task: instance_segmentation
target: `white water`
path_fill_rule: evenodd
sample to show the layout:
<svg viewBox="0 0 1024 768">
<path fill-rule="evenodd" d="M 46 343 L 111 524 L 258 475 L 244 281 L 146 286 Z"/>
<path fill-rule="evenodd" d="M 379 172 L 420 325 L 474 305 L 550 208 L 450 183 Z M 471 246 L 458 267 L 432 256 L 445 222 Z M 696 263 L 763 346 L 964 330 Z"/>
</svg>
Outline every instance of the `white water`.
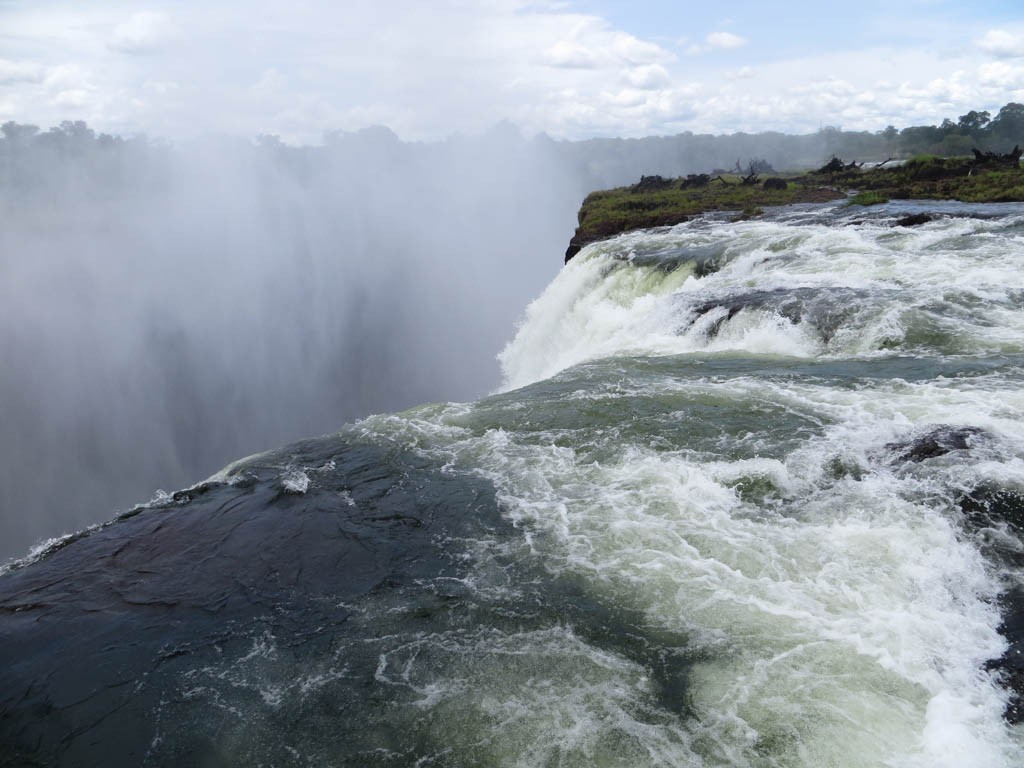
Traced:
<svg viewBox="0 0 1024 768">
<path fill-rule="evenodd" d="M 708 226 L 699 220 L 658 232 L 632 233 L 584 248 L 527 310 L 525 322 L 500 356 L 507 390 L 540 380 L 582 361 L 624 354 L 666 355 L 704 351 L 804 357 L 873 355 L 904 345 L 909 327 L 934 323 L 949 352 L 1016 352 L 1024 349 L 1024 308 L 1021 304 L 1020 274 L 1024 273 L 1024 232 L 1019 231 L 1022 215 L 992 221 L 960 218 L 940 219 L 915 229 L 895 228 L 885 221 L 855 226 L 824 224 L 797 226 L 791 221 L 749 222 Z M 752 291 L 794 290 L 802 288 L 849 289 L 866 295 L 862 316 L 825 342 L 803 323 L 792 324 L 769 309 L 741 311 L 710 340 L 704 330 L 724 313 L 707 316 L 692 326 L 692 303 Z M 699 279 L 688 264 L 666 275 L 656 264 L 637 266 L 631 262 L 637 255 L 714 247 L 721 252 L 722 269 Z M 950 314 L 937 318 L 937 305 Z"/>
<path fill-rule="evenodd" d="M 956 499 L 981 483 L 1024 490 L 1024 389 L 1017 368 L 980 375 L 887 376 L 885 362 L 899 353 L 937 362 L 1024 349 L 1024 314 L 1017 285 L 1024 268 L 1024 244 L 1015 219 L 987 221 L 953 218 L 908 231 L 883 222 L 847 228 L 785 221 L 708 226 L 697 223 L 593 245 L 574 259 L 535 303 L 502 358 L 508 389 L 544 382 L 470 405 L 430 406 L 357 424 L 360 435 L 414 448 L 494 481 L 504 511 L 521 532 L 520 555 L 553 576 L 581 582 L 597 605 L 640 613 L 645 642 L 678 659 L 687 679 L 685 701 L 660 702 L 647 670 L 619 652 L 583 640 L 568 624 L 550 632 L 482 632 L 471 637 L 425 638 L 402 658 L 382 656 L 380 679 L 420 689 L 423 707 L 444 714 L 454 748 L 468 744 L 501 765 L 873 766 L 1010 768 L 1024 764 L 1024 736 L 1001 717 L 1009 695 L 983 666 L 1006 649 L 995 599 L 1017 574 L 984 557 L 981 538 L 965 529 Z M 785 317 L 768 304 L 694 318 L 694 305 L 759 289 L 855 289 L 856 303 L 824 339 L 816 322 Z M 915 463 L 898 460 L 890 447 L 941 424 L 979 428 L 985 436 L 976 447 Z M 671 272 L 640 264 L 636 254 L 709 246 L 720 249 L 722 269 L 699 279 L 688 265 Z M 821 361 L 821 374 L 761 374 L 728 364 L 754 357 L 772 361 L 795 358 Z M 843 359 L 874 360 L 876 376 L 841 374 Z M 483 567 L 472 588 L 516 590 Z"/>
</svg>

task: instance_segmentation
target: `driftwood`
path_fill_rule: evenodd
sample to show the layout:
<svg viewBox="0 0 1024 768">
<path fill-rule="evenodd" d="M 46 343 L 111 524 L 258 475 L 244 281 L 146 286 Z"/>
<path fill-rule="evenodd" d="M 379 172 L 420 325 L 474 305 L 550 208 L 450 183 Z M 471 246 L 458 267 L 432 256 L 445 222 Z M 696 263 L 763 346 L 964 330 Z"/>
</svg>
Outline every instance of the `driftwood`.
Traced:
<svg viewBox="0 0 1024 768">
<path fill-rule="evenodd" d="M 975 166 L 981 165 L 1003 167 L 1019 167 L 1021 158 L 1024 152 L 1018 144 L 1014 148 L 1010 153 L 1000 154 L 990 151 L 983 152 L 976 148 L 972 149 L 975 159 Z"/>
<path fill-rule="evenodd" d="M 852 162 L 846 163 L 841 159 L 834 155 L 830 161 L 816 171 L 819 173 L 837 173 L 856 170 L 862 167 L 863 163 Z"/>
<path fill-rule="evenodd" d="M 758 173 L 753 171 L 741 178 L 741 185 L 753 185 L 757 183 L 759 179 Z"/>
<path fill-rule="evenodd" d="M 841 159 L 834 155 L 833 156 L 830 161 L 818 169 L 817 173 L 834 173 L 843 171 L 845 168 L 845 164 Z"/>
<path fill-rule="evenodd" d="M 688 174 L 686 178 L 680 183 L 679 188 L 682 189 L 701 188 L 707 186 L 710 182 L 712 180 L 710 174 Z"/>
<path fill-rule="evenodd" d="M 652 175 L 650 176 L 642 176 L 640 182 L 634 185 L 630 188 L 632 192 L 643 192 L 664 189 L 671 187 L 673 182 L 659 175 Z"/>
</svg>

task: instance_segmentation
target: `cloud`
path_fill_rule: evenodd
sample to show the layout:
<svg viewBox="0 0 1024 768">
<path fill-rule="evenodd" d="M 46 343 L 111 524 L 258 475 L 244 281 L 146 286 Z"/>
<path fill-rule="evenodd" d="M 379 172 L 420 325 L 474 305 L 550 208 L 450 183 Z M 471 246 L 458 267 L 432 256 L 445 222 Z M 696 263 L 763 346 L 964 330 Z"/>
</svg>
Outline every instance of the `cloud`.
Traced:
<svg viewBox="0 0 1024 768">
<path fill-rule="evenodd" d="M 37 83 L 43 81 L 44 71 L 42 67 L 36 64 L 29 62 L 12 61 L 0 58 L 0 85 L 9 85 L 17 83 Z"/>
<path fill-rule="evenodd" d="M 108 44 L 110 50 L 128 54 L 145 54 L 152 53 L 164 47 L 172 37 L 172 26 L 169 18 L 165 13 L 150 11 L 134 13 L 128 20 L 117 25 Z"/>
<path fill-rule="evenodd" d="M 972 109 L 987 109 L 993 112 L 1008 101 L 1024 101 L 1024 69 L 1011 62 L 986 60 L 978 57 L 953 58 L 932 50 L 833 52 L 817 57 L 760 63 L 750 79 L 725 80 L 716 88 L 704 88 L 692 101 L 700 131 L 713 132 L 780 130 L 792 133 L 812 132 L 825 123 L 853 130 L 880 130 L 890 123 L 897 126 L 937 124 L 945 118 L 954 118 Z M 822 76 L 808 79 L 807 72 L 819 72 Z"/>
<path fill-rule="evenodd" d="M 545 52 L 544 60 L 550 66 L 554 67 L 584 69 L 592 69 L 597 66 L 598 58 L 594 52 L 574 42 L 563 40 L 548 48 Z"/>
<path fill-rule="evenodd" d="M 99 130 L 187 138 L 206 131 L 241 134 L 273 133 L 290 143 L 315 142 L 333 129 L 357 130 L 371 123 L 387 124 L 405 139 L 439 139 L 455 131 L 478 132 L 507 117 L 529 135 L 543 130 L 558 138 L 583 138 L 596 135 L 638 135 L 677 130 L 685 116 L 694 114 L 690 101 L 680 101 L 674 53 L 652 40 L 626 32 L 603 18 L 554 3 L 501 0 L 480 4 L 441 0 L 427 7 L 415 0 L 393 0 L 385 14 L 375 0 L 351 0 L 342 8 L 325 0 L 298 0 L 287 5 L 273 0 L 248 0 L 243 14 L 240 0 L 195 5 L 149 0 L 140 13 L 124 13 L 121 2 L 98 0 L 73 9 L 23 10 L 16 19 L 0 8 L 0 26 L 15 24 L 39 41 L 40 57 L 21 57 L 39 64 L 45 80 L 42 90 L 24 85 L 2 96 L 13 105 L 11 118 L 51 125 L 65 118 L 67 109 Z M 48 30 L 60 30 L 60 39 L 46 37 Z"/>
<path fill-rule="evenodd" d="M 1012 58 L 1024 56 L 1024 33 L 1014 33 L 1001 29 L 995 29 L 987 32 L 978 42 L 978 47 L 987 54 L 1001 58 Z"/>
<path fill-rule="evenodd" d="M 457 131 L 475 133 L 507 118 L 529 135 L 543 130 L 555 138 L 760 130 L 815 131 L 823 122 L 868 129 L 933 122 L 974 109 L 997 109 L 1008 101 L 1024 101 L 1016 56 L 1022 49 L 1021 28 L 984 22 L 966 37 L 962 26 L 934 27 L 927 46 L 900 44 L 868 48 L 852 37 L 825 52 L 796 56 L 803 33 L 790 35 L 752 62 L 746 54 L 753 42 L 719 20 L 708 34 L 681 38 L 691 17 L 667 18 L 663 36 L 653 39 L 628 33 L 608 20 L 553 0 L 492 0 L 488 2 L 391 0 L 384 12 L 377 0 L 348 0 L 343 5 L 323 0 L 223 0 L 217 3 L 146 2 L 145 11 L 125 13 L 123 0 L 93 0 L 79 4 L 0 4 L 0 28 L 19 44 L 0 59 L 0 118 L 51 126 L 66 118 L 69 110 L 98 130 L 186 138 L 210 131 L 245 135 L 276 133 L 289 143 L 316 142 L 328 131 L 386 124 L 407 140 L 441 139 Z M 706 55 L 683 66 L 673 51 Z"/>
<path fill-rule="evenodd" d="M 718 49 L 734 49 L 742 47 L 748 43 L 746 39 L 738 35 L 728 32 L 715 32 L 710 34 L 706 38 L 706 43 L 709 48 Z"/>
<path fill-rule="evenodd" d="M 614 34 L 612 42 L 612 49 L 618 57 L 629 64 L 638 65 L 671 61 L 676 57 L 655 43 L 644 41 L 625 33 L 619 32 Z"/>
<path fill-rule="evenodd" d="M 616 93 L 604 95 L 604 100 L 609 104 L 617 107 L 632 108 L 638 107 L 646 104 L 648 100 L 647 94 L 642 91 L 633 89 L 624 89 Z"/>
<path fill-rule="evenodd" d="M 979 70 L 979 78 L 981 83 L 986 86 L 992 86 L 1002 89 L 1024 89 L 1024 68 L 1001 61 L 985 63 Z"/>
<path fill-rule="evenodd" d="M 752 78 L 755 74 L 755 70 L 749 66 L 743 66 L 736 69 L 726 71 L 725 77 L 730 80 L 740 80 Z"/>
<path fill-rule="evenodd" d="M 273 67 L 264 70 L 259 80 L 250 87 L 250 91 L 256 95 L 265 96 L 272 96 L 284 92 L 287 88 L 288 84 L 288 80 L 280 71 Z"/>
<path fill-rule="evenodd" d="M 644 90 L 652 90 L 666 87 L 670 85 L 670 77 L 667 71 L 663 66 L 656 64 L 635 67 L 627 71 L 625 78 L 632 87 Z"/>
<path fill-rule="evenodd" d="M 147 80 L 142 83 L 142 89 L 147 92 L 155 94 L 159 96 L 165 96 L 174 92 L 180 89 L 180 85 L 174 81 L 151 80 Z"/>
<path fill-rule="evenodd" d="M 721 31 L 711 33 L 706 36 L 703 43 L 699 44 L 692 44 L 686 48 L 686 52 L 690 55 L 697 55 L 713 50 L 734 50 L 743 47 L 748 43 L 747 39 L 730 32 Z"/>
<path fill-rule="evenodd" d="M 43 81 L 48 92 L 52 92 L 75 90 L 92 90 L 90 81 L 91 75 L 84 68 L 76 64 L 63 64 L 49 68 Z"/>
<path fill-rule="evenodd" d="M 61 108 L 76 110 L 87 106 L 90 102 L 91 94 L 87 89 L 74 89 L 58 92 L 54 98 L 54 103 Z"/>
</svg>

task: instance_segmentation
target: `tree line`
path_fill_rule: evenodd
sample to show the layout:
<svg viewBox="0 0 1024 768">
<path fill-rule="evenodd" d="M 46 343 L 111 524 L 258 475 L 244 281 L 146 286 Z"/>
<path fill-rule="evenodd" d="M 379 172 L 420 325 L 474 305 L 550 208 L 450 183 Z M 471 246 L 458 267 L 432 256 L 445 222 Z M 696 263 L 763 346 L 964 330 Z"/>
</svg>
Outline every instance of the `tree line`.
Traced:
<svg viewBox="0 0 1024 768">
<path fill-rule="evenodd" d="M 833 156 L 865 162 L 922 155 L 969 156 L 973 150 L 1006 152 L 1018 143 L 1024 145 L 1024 104 L 1010 102 L 993 114 L 975 110 L 937 124 L 897 128 L 891 125 L 880 131 L 851 131 L 827 125 L 813 133 L 800 135 L 767 132 L 720 135 L 685 133 L 636 139 L 602 138 L 577 141 L 555 140 L 542 133 L 528 141 L 509 123 L 502 123 L 481 137 L 462 136 L 435 143 L 404 143 L 388 129 L 378 126 L 352 133 L 340 131 L 326 134 L 323 146 L 290 146 L 267 134 L 252 140 L 218 137 L 177 145 L 143 136 L 123 137 L 95 131 L 82 121 L 66 121 L 47 130 L 11 121 L 0 126 L 0 189 L 19 196 L 40 191 L 52 200 L 54 187 L 71 194 L 116 195 L 128 186 L 135 187 L 141 175 L 157 186 L 172 166 L 184 157 L 213 152 L 262 165 L 269 163 L 299 180 L 319 175 L 324 168 L 343 169 L 350 164 L 365 167 L 364 159 L 400 171 L 401 165 L 442 168 L 452 157 L 479 156 L 479 173 L 488 173 L 488 159 L 510 151 L 547 164 L 582 196 L 595 189 L 631 184 L 642 175 L 658 174 L 671 177 L 736 169 L 762 168 L 763 172 L 814 169 Z"/>
</svg>

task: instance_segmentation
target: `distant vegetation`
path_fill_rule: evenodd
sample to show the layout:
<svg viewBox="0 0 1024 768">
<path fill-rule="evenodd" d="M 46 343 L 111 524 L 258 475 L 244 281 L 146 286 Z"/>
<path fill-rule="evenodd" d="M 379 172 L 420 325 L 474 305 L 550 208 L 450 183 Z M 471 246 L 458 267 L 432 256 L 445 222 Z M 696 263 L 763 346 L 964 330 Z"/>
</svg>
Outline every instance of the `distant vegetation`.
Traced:
<svg viewBox="0 0 1024 768">
<path fill-rule="evenodd" d="M 579 142 L 553 142 L 563 160 L 571 163 L 587 175 L 591 190 L 623 185 L 636 180 L 641 174 L 677 177 L 695 173 L 719 173 L 756 170 L 765 175 L 772 171 L 757 167 L 760 162 L 779 171 L 793 171 L 817 168 L 834 156 L 865 162 L 880 162 L 890 158 L 903 160 L 924 154 L 947 156 L 970 155 L 973 147 L 984 151 L 1007 152 L 1016 144 L 1024 145 L 1024 104 L 1008 103 L 993 116 L 987 111 L 971 111 L 955 119 L 945 119 L 938 125 L 898 128 L 891 126 L 879 131 L 845 131 L 838 127 L 826 126 L 811 134 L 789 135 L 776 132 L 742 133 L 720 136 L 685 132 L 675 136 L 638 139 L 596 139 Z"/>
<path fill-rule="evenodd" d="M 1015 144 L 1024 144 L 1024 104 L 1008 103 L 993 116 L 987 111 L 974 111 L 932 126 L 889 127 L 879 131 L 847 131 L 828 125 L 811 134 L 797 135 L 770 132 L 717 135 L 685 133 L 637 139 L 594 139 L 582 141 L 556 141 L 542 134 L 529 141 L 522 139 L 514 127 L 503 123 L 478 141 L 482 144 L 519 144 L 543 158 L 581 186 L 581 192 L 626 184 L 645 173 L 673 177 L 699 173 L 756 172 L 760 174 L 816 168 L 833 156 L 878 163 L 889 158 L 906 159 L 923 154 L 945 156 L 969 155 L 974 147 L 983 151 L 1008 152 Z M 32 159 L 90 157 L 96 162 L 109 163 L 111 158 L 136 159 L 140 154 L 166 148 L 165 142 L 140 137 L 124 138 L 96 132 L 80 121 L 67 121 L 44 132 L 35 126 L 8 122 L 0 126 L 0 184 L 30 184 L 39 167 Z M 427 146 L 402 143 L 387 128 L 377 127 L 355 133 L 335 132 L 325 136 L 325 147 L 288 147 L 275 136 L 259 135 L 254 149 L 302 169 L 303 173 L 339 150 L 391 152 L 399 162 L 408 155 L 443 154 L 449 141 Z M 238 141 L 221 140 L 225 147 L 239 152 Z M 471 143 L 473 139 L 460 138 L 458 142 Z M 125 172 L 129 163 L 121 162 Z"/>
</svg>

